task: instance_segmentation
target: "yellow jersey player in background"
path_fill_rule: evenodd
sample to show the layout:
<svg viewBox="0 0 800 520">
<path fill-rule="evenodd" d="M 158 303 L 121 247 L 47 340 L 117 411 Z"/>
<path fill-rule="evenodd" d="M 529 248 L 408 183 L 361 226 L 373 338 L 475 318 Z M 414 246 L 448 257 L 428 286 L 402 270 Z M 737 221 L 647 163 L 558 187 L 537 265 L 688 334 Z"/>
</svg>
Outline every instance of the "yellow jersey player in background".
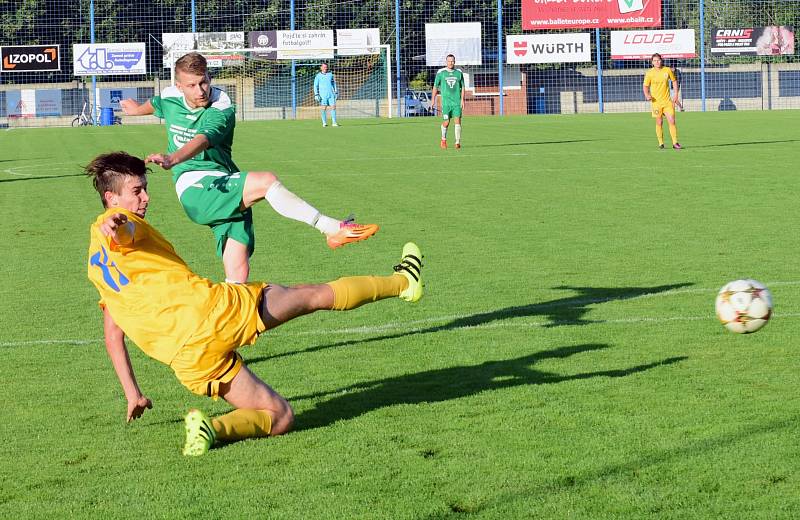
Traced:
<svg viewBox="0 0 800 520">
<path fill-rule="evenodd" d="M 663 60 L 660 54 L 654 53 L 651 59 L 653 67 L 644 75 L 643 90 L 646 100 L 651 102 L 652 115 L 656 120 L 656 133 L 660 148 L 664 149 L 663 124 L 662 117 L 666 116 L 668 122 L 669 130 L 674 149 L 678 150 L 682 148 L 678 141 L 675 113 L 675 106 L 679 98 L 679 85 L 672 69 L 663 65 Z M 672 81 L 674 93 L 671 98 L 670 94 L 670 81 Z"/>
<path fill-rule="evenodd" d="M 221 397 L 234 407 L 233 411 L 211 420 L 200 410 L 191 410 L 185 418 L 186 438 L 183 455 L 203 455 L 215 443 L 287 433 L 293 425 L 294 415 L 289 403 L 245 366 L 236 349 L 254 343 L 260 334 L 294 318 L 320 310 L 349 310 L 371 302 L 395 296 L 414 303 L 422 296 L 421 253 L 414 243 L 405 244 L 401 261 L 391 276 L 366 276 L 344 277 L 329 283 L 288 287 L 270 283 L 214 283 L 193 273 L 166 238 L 144 220 L 150 199 L 147 189 L 145 162 L 122 151 L 97 156 L 86 168 L 87 175 L 92 178 L 105 210 L 91 226 L 88 267 L 88 276 L 100 295 L 99 305 L 103 311 L 105 346 L 127 400 L 127 421 L 140 417 L 153 404 L 139 389 L 124 340 L 126 335 L 147 355 L 170 366 L 181 383 L 194 393 L 215 399 Z"/>
</svg>

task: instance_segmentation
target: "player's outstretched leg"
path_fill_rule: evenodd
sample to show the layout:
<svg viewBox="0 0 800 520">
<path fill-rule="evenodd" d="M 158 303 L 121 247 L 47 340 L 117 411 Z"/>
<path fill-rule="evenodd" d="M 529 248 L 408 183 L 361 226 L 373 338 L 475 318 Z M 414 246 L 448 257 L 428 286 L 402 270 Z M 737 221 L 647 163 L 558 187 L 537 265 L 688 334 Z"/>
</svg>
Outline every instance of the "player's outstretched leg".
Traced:
<svg viewBox="0 0 800 520">
<path fill-rule="evenodd" d="M 375 234 L 379 229 L 378 224 L 359 224 L 355 222 L 353 216 L 339 223 L 339 228 L 337 232 L 333 234 L 327 235 L 327 244 L 331 249 L 335 249 L 349 243 L 358 241 L 365 240 Z"/>
<path fill-rule="evenodd" d="M 334 249 L 347 244 L 367 239 L 373 235 L 379 230 L 379 226 L 375 224 L 357 224 L 351 217 L 344 220 L 338 220 L 323 214 L 304 200 L 286 188 L 272 172 L 250 172 L 246 177 L 242 201 L 245 207 L 249 207 L 264 198 L 276 212 L 284 217 L 305 223 L 315 228 L 325 235 L 329 247 Z"/>
<path fill-rule="evenodd" d="M 399 297 L 405 301 L 416 302 L 421 298 L 423 293 L 421 272 L 422 266 L 420 248 L 411 242 L 404 246 L 400 264 L 394 267 L 394 273 L 388 276 L 347 276 L 324 284 L 300 285 L 289 287 L 271 284 L 264 289 L 262 298 L 259 304 L 259 313 L 267 329 L 273 329 L 282 324 L 295 318 L 321 310 L 333 310 L 338 311 L 351 310 L 366 304 L 393 297 Z"/>
<path fill-rule="evenodd" d="M 399 295 L 401 299 L 412 302 L 416 302 L 421 298 L 423 293 L 422 270 L 423 265 L 421 261 L 422 255 L 418 246 L 412 242 L 408 242 L 403 248 L 401 261 L 398 265 L 394 266 L 394 270 L 405 277 L 408 282 L 408 287 L 402 291 Z"/>
<path fill-rule="evenodd" d="M 188 456 L 200 456 L 206 454 L 216 440 L 216 433 L 208 417 L 202 411 L 195 409 L 191 409 L 185 417 L 185 424 L 186 438 L 183 450 L 183 455 Z"/>
</svg>

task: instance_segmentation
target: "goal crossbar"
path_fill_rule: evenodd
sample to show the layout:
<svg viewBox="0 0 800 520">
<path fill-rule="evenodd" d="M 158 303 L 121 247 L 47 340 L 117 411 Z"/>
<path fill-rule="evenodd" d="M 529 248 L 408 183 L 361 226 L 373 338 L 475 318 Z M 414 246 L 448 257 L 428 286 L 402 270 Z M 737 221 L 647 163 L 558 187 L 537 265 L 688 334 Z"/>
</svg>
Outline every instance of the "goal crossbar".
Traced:
<svg viewBox="0 0 800 520">
<path fill-rule="evenodd" d="M 393 106 L 392 89 L 391 46 L 387 44 L 375 45 L 369 43 L 356 46 L 338 46 L 319 48 L 305 48 L 298 50 L 281 49 L 273 47 L 211 48 L 185 49 L 173 49 L 168 52 L 166 58 L 169 65 L 171 85 L 175 85 L 175 62 L 182 56 L 190 52 L 196 52 L 205 56 L 210 63 L 216 58 L 223 62 L 244 60 L 245 58 L 305 65 L 323 63 L 333 59 L 369 55 L 385 55 L 386 93 L 387 108 L 386 117 L 392 118 Z"/>
</svg>

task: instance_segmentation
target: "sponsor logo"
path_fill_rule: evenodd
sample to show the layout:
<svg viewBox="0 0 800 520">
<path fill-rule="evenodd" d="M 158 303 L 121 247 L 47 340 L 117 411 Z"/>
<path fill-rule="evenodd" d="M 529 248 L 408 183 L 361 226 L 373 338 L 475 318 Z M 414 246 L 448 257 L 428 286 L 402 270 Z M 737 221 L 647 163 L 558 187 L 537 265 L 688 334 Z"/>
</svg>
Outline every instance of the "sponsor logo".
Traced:
<svg viewBox="0 0 800 520">
<path fill-rule="evenodd" d="M 739 39 L 750 39 L 752 36 L 753 28 L 747 29 L 720 29 L 716 31 L 716 38 L 721 40 L 724 39 L 728 39 L 732 40 Z"/>
<path fill-rule="evenodd" d="M 662 33 L 637 33 L 633 32 L 625 35 L 623 43 L 627 45 L 662 43 L 667 44 L 675 41 L 676 35 L 670 32 Z"/>
<path fill-rule="evenodd" d="M 446 82 L 449 88 L 453 89 L 457 81 L 457 78 L 453 76 L 451 76 L 446 78 Z"/>
<path fill-rule="evenodd" d="M 522 42 L 514 41 L 513 44 L 514 50 L 514 54 L 517 56 L 525 56 L 527 53 L 527 42 L 523 41 Z"/>
<path fill-rule="evenodd" d="M 2 48 L 2 71 L 9 72 L 44 71 L 51 71 L 60 70 L 59 61 L 59 47 L 54 45 L 52 46 L 11 46 Z"/>
<path fill-rule="evenodd" d="M 565 43 L 531 44 L 531 49 L 534 54 L 570 54 L 582 52 L 584 51 L 584 45 L 581 43 L 567 42 Z"/>
<path fill-rule="evenodd" d="M 644 9 L 643 0 L 618 0 L 618 4 L 619 12 L 623 14 L 636 11 L 640 11 Z"/>
<path fill-rule="evenodd" d="M 266 34 L 259 34 L 257 38 L 257 42 L 258 46 L 263 47 L 269 47 L 270 45 L 270 40 L 268 35 Z"/>
</svg>

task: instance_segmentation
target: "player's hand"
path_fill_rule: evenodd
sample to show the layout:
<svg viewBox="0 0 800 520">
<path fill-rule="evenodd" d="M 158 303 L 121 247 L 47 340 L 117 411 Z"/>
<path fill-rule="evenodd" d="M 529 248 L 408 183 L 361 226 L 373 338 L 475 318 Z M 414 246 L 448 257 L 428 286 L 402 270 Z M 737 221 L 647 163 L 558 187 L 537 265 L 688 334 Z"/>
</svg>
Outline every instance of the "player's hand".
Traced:
<svg viewBox="0 0 800 520">
<path fill-rule="evenodd" d="M 135 115 L 135 111 L 139 108 L 140 104 L 132 99 L 124 99 L 119 102 L 120 106 L 122 110 L 125 115 Z"/>
<path fill-rule="evenodd" d="M 115 213 L 105 220 L 101 224 L 99 228 L 102 233 L 106 236 L 115 237 L 117 230 L 120 226 L 124 225 L 129 221 L 126 215 L 122 213 Z"/>
<path fill-rule="evenodd" d="M 167 154 L 149 154 L 145 159 L 145 163 L 152 163 L 157 164 L 164 169 L 169 169 L 177 163 L 172 160 L 171 156 Z"/>
<path fill-rule="evenodd" d="M 321 97 L 318 95 L 316 95 L 314 96 L 315 102 L 319 103 L 321 101 Z"/>
<path fill-rule="evenodd" d="M 142 416 L 146 409 L 152 409 L 152 401 L 144 396 L 139 396 L 137 399 L 128 401 L 127 418 L 128 423 Z"/>
<path fill-rule="evenodd" d="M 652 96 L 648 95 L 646 96 L 644 97 L 646 97 L 646 101 L 651 102 L 652 102 L 653 99 Z"/>
</svg>

